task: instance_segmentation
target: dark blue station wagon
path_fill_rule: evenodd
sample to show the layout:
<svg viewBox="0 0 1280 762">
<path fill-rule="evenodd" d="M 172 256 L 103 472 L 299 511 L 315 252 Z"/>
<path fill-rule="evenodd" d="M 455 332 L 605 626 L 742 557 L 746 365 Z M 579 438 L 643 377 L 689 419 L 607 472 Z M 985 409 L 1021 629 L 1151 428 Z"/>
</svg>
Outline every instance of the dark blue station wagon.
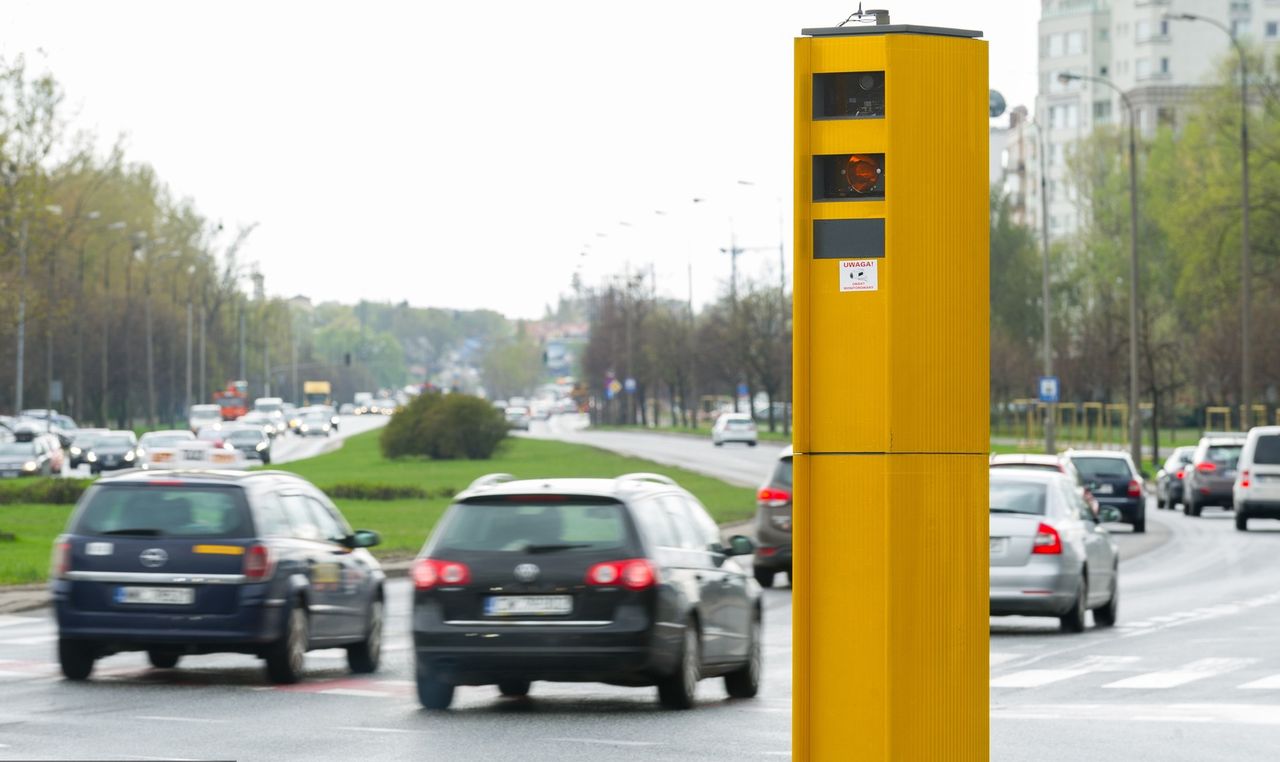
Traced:
<svg viewBox="0 0 1280 762">
<path fill-rule="evenodd" d="M 300 477 L 280 472 L 132 471 L 99 481 L 84 494 L 54 546 L 51 584 L 59 632 L 58 650 L 62 673 L 71 680 L 87 679 L 97 659 L 122 651 L 147 651 L 152 666 L 172 669 L 182 655 L 222 652 L 250 653 L 265 659 L 267 676 L 275 683 L 293 683 L 301 678 L 307 649 L 345 647 L 354 673 L 377 670 L 382 638 L 384 573 L 367 549 L 380 541 L 376 532 L 353 531 L 324 493 Z"/>
</svg>

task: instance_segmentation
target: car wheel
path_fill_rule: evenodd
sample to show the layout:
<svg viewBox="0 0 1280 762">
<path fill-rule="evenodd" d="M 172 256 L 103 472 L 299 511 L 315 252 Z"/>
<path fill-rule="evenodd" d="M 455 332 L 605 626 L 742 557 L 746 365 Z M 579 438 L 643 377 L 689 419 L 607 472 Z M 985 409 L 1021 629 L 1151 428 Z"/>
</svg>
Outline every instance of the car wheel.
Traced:
<svg viewBox="0 0 1280 762">
<path fill-rule="evenodd" d="M 1168 502 L 1164 498 L 1157 497 L 1157 508 L 1163 510 L 1168 506 Z"/>
<path fill-rule="evenodd" d="M 379 599 L 374 599 L 370 605 L 368 616 L 368 626 L 366 632 L 365 639 L 347 647 L 348 662 L 350 670 L 354 673 L 373 673 L 379 668 L 382 636 L 383 602 Z"/>
<path fill-rule="evenodd" d="M 179 660 L 180 656 L 177 652 L 158 650 L 149 650 L 147 653 L 150 664 L 157 669 L 171 669 L 175 667 Z"/>
<path fill-rule="evenodd" d="M 1113 573 L 1110 598 L 1104 606 L 1094 609 L 1093 616 L 1095 627 L 1113 627 L 1117 620 L 1119 600 L 1118 587 L 1118 568 Z"/>
<path fill-rule="evenodd" d="M 1248 518 L 1244 513 L 1237 511 L 1235 517 L 1235 528 L 1239 531 L 1248 531 Z"/>
<path fill-rule="evenodd" d="M 1187 497 L 1184 503 L 1184 516 L 1197 517 L 1200 513 L 1200 509 L 1196 504 L 1194 498 Z"/>
<path fill-rule="evenodd" d="M 266 670 L 268 678 L 273 682 L 279 684 L 290 684 L 298 682 L 303 675 L 305 656 L 308 643 L 308 620 L 307 615 L 300 602 L 296 602 L 290 610 L 286 623 L 286 628 L 280 639 L 271 645 L 266 654 Z"/>
<path fill-rule="evenodd" d="M 522 697 L 527 696 L 530 691 L 531 685 L 531 681 L 527 680 L 508 680 L 497 683 L 497 686 L 502 696 L 510 697 Z"/>
<path fill-rule="evenodd" d="M 1085 628 L 1085 619 L 1087 608 L 1087 579 L 1082 576 L 1076 599 L 1068 612 L 1059 617 L 1061 629 L 1065 632 L 1078 633 L 1083 632 Z"/>
<path fill-rule="evenodd" d="M 1145 514 L 1138 517 L 1132 524 L 1134 534 L 1135 533 L 1145 533 Z"/>
<path fill-rule="evenodd" d="M 770 588 L 774 585 L 775 571 L 772 569 L 758 567 L 754 567 L 753 572 L 756 581 L 764 588 Z"/>
<path fill-rule="evenodd" d="M 751 447 L 756 447 L 758 443 L 755 441 L 751 441 L 746 443 Z"/>
<path fill-rule="evenodd" d="M 425 709 L 434 710 L 445 710 L 450 706 L 455 690 L 454 686 L 439 679 L 423 664 L 419 662 L 416 669 L 416 687 L 420 703 Z"/>
<path fill-rule="evenodd" d="M 722 442 L 716 441 L 712 443 L 717 447 L 721 447 L 723 444 Z"/>
<path fill-rule="evenodd" d="M 741 668 L 725 675 L 725 685 L 728 695 L 733 698 L 753 698 L 758 694 L 762 662 L 761 631 L 760 621 L 756 619 L 752 621 L 748 659 Z"/>
<path fill-rule="evenodd" d="M 682 710 L 693 708 L 695 702 L 696 688 L 700 675 L 700 646 L 699 635 L 696 627 L 691 621 L 686 623 L 682 647 L 677 668 L 673 674 L 658 683 L 659 702 L 664 708 Z"/>
<path fill-rule="evenodd" d="M 86 680 L 92 671 L 96 657 L 93 645 L 89 642 L 65 639 L 59 639 L 58 651 L 60 667 L 63 674 L 68 680 L 81 681 Z"/>
</svg>

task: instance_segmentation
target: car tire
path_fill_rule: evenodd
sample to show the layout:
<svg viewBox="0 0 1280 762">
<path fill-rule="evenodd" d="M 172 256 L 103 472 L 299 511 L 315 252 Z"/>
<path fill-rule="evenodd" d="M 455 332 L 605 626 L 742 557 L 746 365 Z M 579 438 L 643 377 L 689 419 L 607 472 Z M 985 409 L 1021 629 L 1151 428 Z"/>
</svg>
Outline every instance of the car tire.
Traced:
<svg viewBox="0 0 1280 762">
<path fill-rule="evenodd" d="M 288 612 L 285 630 L 277 641 L 271 644 L 266 653 L 266 672 L 270 681 L 277 684 L 293 684 L 300 680 L 304 671 L 305 653 L 307 649 L 309 635 L 308 618 L 305 610 L 300 602 L 296 602 Z"/>
<path fill-rule="evenodd" d="M 86 680 L 92 672 L 96 656 L 93 645 L 89 642 L 66 639 L 59 639 L 58 648 L 59 664 L 63 674 L 68 680 L 79 681 Z"/>
<path fill-rule="evenodd" d="M 1145 513 L 1143 513 L 1132 523 L 1133 533 L 1145 533 L 1146 526 Z"/>
<path fill-rule="evenodd" d="M 1241 511 L 1237 511 L 1235 517 L 1235 527 L 1238 531 L 1247 532 L 1248 530 L 1248 516 Z"/>
<path fill-rule="evenodd" d="M 1162 498 L 1157 497 L 1156 503 L 1158 509 L 1162 510 L 1168 508 L 1168 501 Z"/>
<path fill-rule="evenodd" d="M 754 576 L 759 585 L 764 588 L 770 588 L 773 586 L 776 573 L 773 569 L 754 567 L 753 572 Z"/>
<path fill-rule="evenodd" d="M 725 675 L 724 678 L 726 691 L 730 697 L 744 699 L 754 698 L 758 694 L 762 663 L 761 626 L 758 618 L 752 621 L 748 659 L 741 668 Z"/>
<path fill-rule="evenodd" d="M 524 697 L 529 694 L 531 686 L 531 681 L 527 680 L 506 680 L 496 684 L 502 696 L 509 697 Z"/>
<path fill-rule="evenodd" d="M 364 674 L 375 672 L 379 668 L 382 643 L 383 615 L 383 603 L 381 599 L 375 598 L 370 605 L 367 619 L 368 625 L 364 640 L 346 647 L 349 668 L 353 673 Z"/>
<path fill-rule="evenodd" d="M 153 649 L 147 652 L 149 662 L 154 668 L 161 669 L 171 669 L 175 668 L 180 658 L 180 654 L 174 651 L 158 650 Z"/>
<path fill-rule="evenodd" d="M 1111 595 L 1107 603 L 1092 611 L 1095 627 L 1111 627 L 1115 625 L 1118 617 L 1119 594 L 1118 589 L 1118 569 L 1114 569 L 1111 586 Z"/>
<path fill-rule="evenodd" d="M 416 687 L 419 700 L 422 707 L 429 710 L 447 710 L 452 702 L 456 686 L 445 682 L 436 677 L 426 666 L 419 662 L 416 668 Z"/>
<path fill-rule="evenodd" d="M 696 689 L 701 670 L 700 661 L 700 638 L 696 626 L 691 622 L 686 622 L 682 645 L 676 670 L 658 683 L 658 695 L 660 704 L 665 708 L 676 710 L 688 710 L 696 704 Z"/>
<path fill-rule="evenodd" d="M 713 442 L 714 446 L 719 447 L 723 446 L 723 443 L 718 441 L 714 441 L 716 442 Z"/>
<path fill-rule="evenodd" d="M 758 443 L 754 441 L 753 441 L 746 443 L 751 447 L 756 447 Z"/>
<path fill-rule="evenodd" d="M 1184 516 L 1197 517 L 1200 515 L 1200 509 L 1196 504 L 1193 498 L 1188 497 L 1184 502 Z"/>
<path fill-rule="evenodd" d="M 1083 632 L 1085 628 L 1085 620 L 1087 609 L 1087 578 L 1082 576 L 1076 599 L 1069 611 L 1059 617 L 1061 631 L 1075 633 Z"/>
</svg>

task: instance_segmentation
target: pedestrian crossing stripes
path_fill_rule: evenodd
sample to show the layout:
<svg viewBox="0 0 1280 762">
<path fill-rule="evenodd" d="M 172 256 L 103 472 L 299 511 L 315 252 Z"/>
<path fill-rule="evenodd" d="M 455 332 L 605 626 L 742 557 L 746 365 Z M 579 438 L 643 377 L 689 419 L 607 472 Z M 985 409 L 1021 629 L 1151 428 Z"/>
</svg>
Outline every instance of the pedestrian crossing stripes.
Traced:
<svg viewBox="0 0 1280 762">
<path fill-rule="evenodd" d="M 1101 688 L 1120 690 L 1167 690 L 1229 675 L 1257 665 L 1261 659 L 1230 657 L 1208 657 L 1165 668 L 1159 668 L 1138 656 L 1103 656 L 1093 656 L 1052 668 L 1037 668 L 1016 670 L 993 676 L 989 684 L 992 689 L 1017 689 L 1038 688 L 1092 677 L 1102 679 Z M 1250 677 L 1233 687 L 1255 691 L 1280 691 L 1280 674 L 1259 677 L 1255 673 L 1244 677 Z M 992 654 L 992 665 L 1008 664 L 1015 660 L 1006 654 Z"/>
</svg>

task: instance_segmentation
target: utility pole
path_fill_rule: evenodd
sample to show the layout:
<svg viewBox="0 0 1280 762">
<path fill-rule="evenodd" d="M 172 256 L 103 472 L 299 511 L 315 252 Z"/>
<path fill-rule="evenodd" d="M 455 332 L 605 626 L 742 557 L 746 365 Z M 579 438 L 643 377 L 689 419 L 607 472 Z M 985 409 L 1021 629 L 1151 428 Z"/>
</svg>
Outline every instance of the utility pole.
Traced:
<svg viewBox="0 0 1280 762">
<path fill-rule="evenodd" d="M 103 250 L 103 300 L 101 366 L 100 412 L 100 424 L 105 427 L 109 427 L 109 368 L 110 346 L 110 322 L 113 315 L 111 308 L 110 280 L 111 264 L 108 256 L 109 250 Z"/>
<path fill-rule="evenodd" d="M 199 331 L 200 356 L 199 359 L 199 398 L 202 403 L 208 400 L 206 382 L 207 375 L 206 366 L 206 331 L 207 315 L 202 293 L 202 302 L 200 308 Z"/>
<path fill-rule="evenodd" d="M 247 381 L 246 368 L 245 322 L 245 307 L 242 296 L 238 301 L 239 325 L 239 368 L 238 379 Z"/>
<path fill-rule="evenodd" d="M 146 365 L 148 402 L 147 417 L 148 426 L 156 426 L 156 400 L 152 311 L 151 272 L 150 256 L 144 258 L 144 313 L 146 348 Z"/>
<path fill-rule="evenodd" d="M 24 381 L 26 282 L 28 235 L 28 221 L 25 216 L 20 223 L 18 244 L 20 265 L 19 272 L 19 293 L 17 339 L 15 413 L 20 412 L 24 406 Z"/>
<path fill-rule="evenodd" d="M 739 315 L 737 293 L 736 265 L 738 256 L 742 251 L 736 244 L 736 233 L 731 231 L 731 246 L 727 249 L 721 249 L 721 251 L 730 255 L 731 269 L 730 295 L 731 299 L 731 334 L 734 346 L 731 350 L 736 360 L 741 351 L 741 345 L 739 333 Z M 733 383 L 734 387 L 732 391 L 733 407 L 734 413 L 739 412 L 740 401 L 738 391 L 738 385 L 741 380 L 741 372 L 735 360 L 735 370 L 738 374 Z"/>
<path fill-rule="evenodd" d="M 784 371 L 782 388 L 784 397 L 782 420 L 784 435 L 789 437 L 791 432 L 790 426 L 791 410 L 791 391 L 792 373 L 790 360 L 791 356 L 786 350 L 788 346 L 789 322 L 790 312 L 787 308 L 786 285 L 785 231 L 784 220 L 781 209 L 781 199 L 779 199 L 779 231 L 780 303 L 780 312 L 781 330 L 780 345 L 783 349 Z"/>
<path fill-rule="evenodd" d="M 1048 377 L 1053 375 L 1051 331 L 1050 278 L 1050 253 L 1048 227 L 1047 167 L 1044 134 L 1048 124 L 1043 120 L 1038 120 L 1037 129 L 1040 172 L 1040 189 L 1042 218 L 1041 225 L 1041 240 L 1043 260 L 1042 277 L 1043 341 L 1043 359 L 1044 375 Z M 1047 414 L 1044 424 L 1046 454 L 1056 454 L 1055 432 L 1056 416 L 1053 408 L 1046 408 Z"/>
<path fill-rule="evenodd" d="M 189 413 L 192 403 L 192 395 L 193 381 L 192 377 L 193 365 L 193 305 L 189 297 L 186 309 L 187 328 L 186 337 L 186 381 L 184 410 Z"/>
</svg>

